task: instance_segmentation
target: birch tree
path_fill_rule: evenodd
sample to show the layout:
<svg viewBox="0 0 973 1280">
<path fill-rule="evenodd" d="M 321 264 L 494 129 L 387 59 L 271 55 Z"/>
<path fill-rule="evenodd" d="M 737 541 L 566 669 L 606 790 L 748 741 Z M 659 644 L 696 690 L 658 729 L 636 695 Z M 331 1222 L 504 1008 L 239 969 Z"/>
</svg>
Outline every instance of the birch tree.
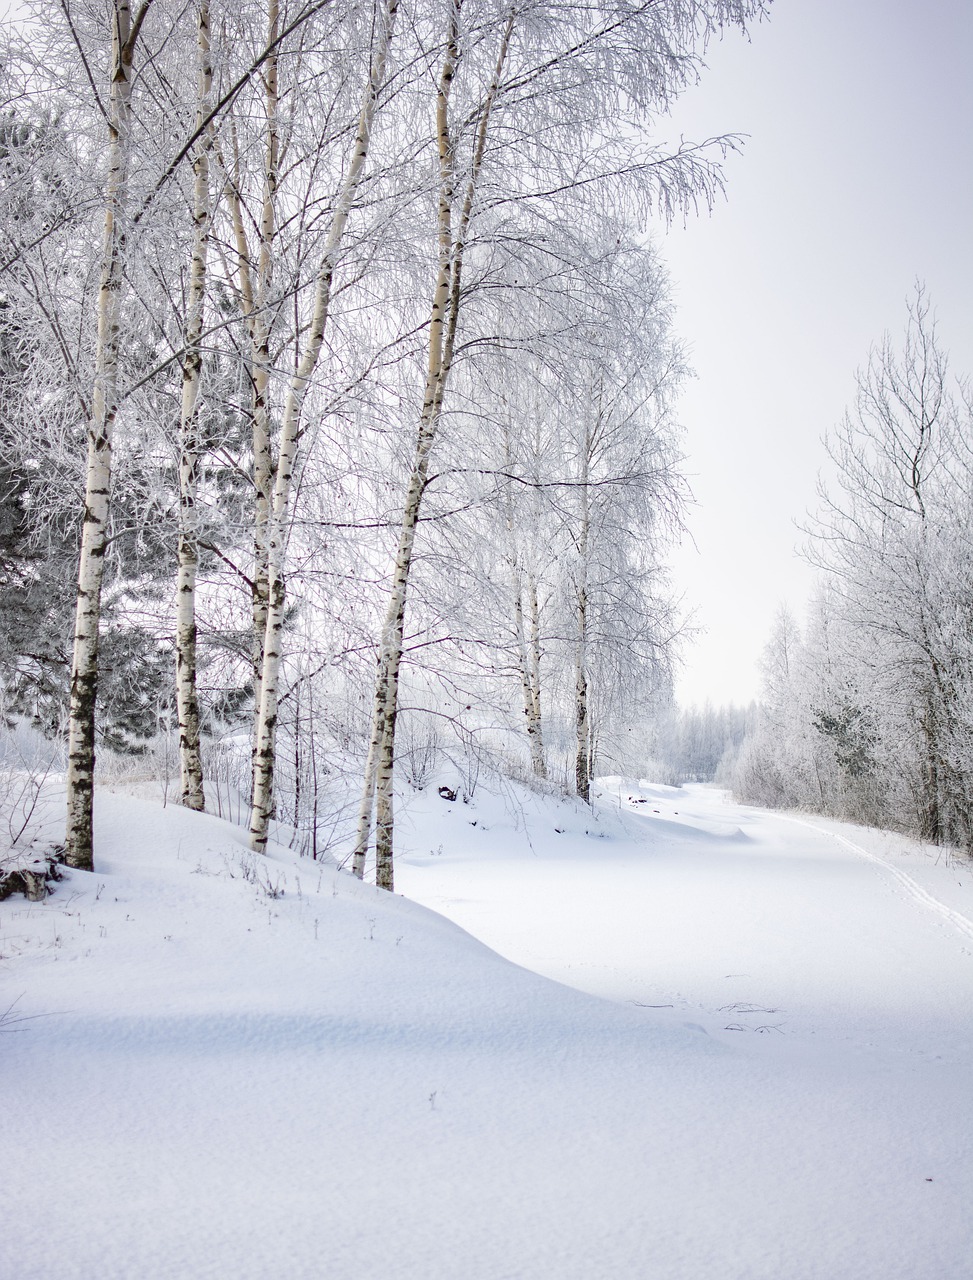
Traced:
<svg viewBox="0 0 973 1280">
<path fill-rule="evenodd" d="M 537 778 L 547 778 L 547 764 L 545 755 L 542 706 L 544 700 L 541 675 L 542 646 L 539 577 L 535 564 L 523 548 L 518 506 L 513 490 L 513 483 L 503 485 L 504 522 L 507 538 L 506 559 L 509 573 L 513 626 L 513 660 L 521 689 L 524 715 L 532 770 Z M 539 458 L 540 409 L 536 405 L 530 420 L 534 427 L 532 443 L 533 465 L 528 472 L 529 479 L 533 537 L 543 536 L 540 497 L 541 475 L 537 465 Z M 508 426 L 503 432 L 504 455 L 503 464 L 508 476 L 514 476 L 518 462 Z"/>
<path fill-rule="evenodd" d="M 742 753 L 736 784 L 744 796 L 762 803 L 790 805 L 905 830 L 931 842 L 971 846 L 973 827 L 968 797 L 973 774 L 973 690 L 969 676 L 973 654 L 973 546 L 969 519 L 973 506 L 973 454 L 970 447 L 971 409 L 965 383 L 952 384 L 928 299 L 920 287 L 912 300 L 904 340 L 883 339 L 858 375 L 856 401 L 827 442 L 835 479 L 821 489 L 821 508 L 810 525 L 809 555 L 823 573 L 801 641 L 788 646 L 788 676 L 769 684 L 758 721 Z M 783 654 L 785 637 L 779 629 L 771 653 Z"/>
<path fill-rule="evenodd" d="M 607 707 L 616 696 L 637 707 L 647 681 L 665 684 L 678 624 L 667 598 L 667 579 L 658 550 L 677 526 L 683 491 L 675 465 L 675 434 L 668 408 L 685 372 L 678 351 L 666 334 L 666 311 L 653 315 L 654 297 L 643 293 L 641 313 L 636 319 L 630 307 L 622 311 L 636 337 L 618 345 L 613 357 L 601 362 L 593 352 L 582 365 L 588 376 L 566 425 L 567 456 L 575 484 L 562 501 L 562 517 L 570 542 L 566 583 L 570 604 L 574 678 L 575 792 L 587 804 L 595 768 L 599 725 L 596 707 Z"/>
<path fill-rule="evenodd" d="M 363 176 L 384 82 L 398 0 L 380 0 L 376 7 L 375 40 L 346 172 L 331 219 L 314 286 L 312 311 L 308 331 L 296 371 L 290 382 L 284 407 L 275 477 L 267 523 L 268 593 L 256 720 L 253 801 L 250 825 L 251 844 L 257 851 L 265 850 L 273 807 L 273 781 L 278 689 L 285 607 L 284 554 L 291 494 L 303 428 L 302 416 L 311 381 L 320 360 L 342 242 Z"/>
<path fill-rule="evenodd" d="M 458 3 L 446 5 L 446 31 L 435 99 L 435 140 L 439 166 L 436 205 L 437 264 L 428 329 L 428 355 L 413 462 L 406 490 L 390 595 L 380 637 L 371 733 L 353 863 L 356 874 L 363 875 L 374 812 L 377 884 L 392 889 L 393 773 L 397 693 L 408 585 L 421 504 L 454 360 L 461 311 L 469 296 L 464 274 L 474 220 L 516 205 L 535 210 L 547 233 L 562 198 L 627 174 L 633 199 L 653 198 L 667 211 L 710 196 L 719 182 L 715 169 L 692 147 L 671 156 L 628 143 L 617 130 L 616 111 L 640 121 L 663 105 L 696 74 L 692 46 L 727 20 L 741 23 L 761 5 L 735 4 L 673 6 L 663 13 L 651 2 L 631 9 L 579 9 L 568 23 L 561 12 L 538 5 L 525 9 L 476 10 L 475 17 Z M 516 170 L 502 144 L 490 151 L 499 120 L 511 127 L 518 141 Z M 496 224 L 497 244 L 510 241 L 510 229 Z M 485 166 L 491 182 L 490 198 L 482 196 Z M 456 99 L 462 85 L 467 99 L 459 109 Z"/>
<path fill-rule="evenodd" d="M 837 584 L 842 614 L 857 632 L 871 636 L 879 684 L 884 691 L 882 717 L 890 726 L 898 720 L 900 736 L 915 751 L 915 806 L 919 835 L 935 843 L 951 840 L 969 841 L 970 815 L 966 798 L 970 777 L 969 714 L 964 697 L 970 654 L 967 638 L 973 611 L 973 584 L 968 516 L 973 500 L 973 460 L 968 437 L 969 407 L 949 387 L 946 357 L 939 342 L 929 304 L 920 288 L 910 307 L 906 337 L 899 350 L 887 337 L 859 376 L 857 402 L 828 445 L 839 478 L 835 491 L 823 490 L 823 508 L 813 532 L 812 554 Z"/>
<path fill-rule="evenodd" d="M 248 231 L 238 120 L 231 114 L 229 130 L 229 156 L 221 149 L 225 197 L 230 208 L 239 304 L 245 321 L 249 348 L 247 361 L 251 389 L 252 477 L 254 494 L 252 591 L 253 635 L 251 664 L 257 704 L 263 660 L 262 645 L 266 626 L 268 603 L 268 527 L 273 479 L 272 428 L 270 394 L 273 360 L 271 344 L 274 317 L 280 306 L 273 293 L 278 218 L 277 207 L 280 174 L 279 79 L 280 8 L 278 0 L 267 0 L 265 33 L 267 54 L 260 82 L 262 93 L 260 196 Z"/>
<path fill-rule="evenodd" d="M 355 874 L 362 877 L 375 802 L 377 885 L 393 890 L 392 848 L 394 738 L 407 592 L 422 497 L 428 476 L 431 451 L 436 438 L 455 349 L 466 241 L 485 152 L 491 115 L 501 83 L 515 23 L 515 13 L 511 10 L 500 31 L 494 70 L 485 93 L 477 106 L 468 175 L 457 191 L 457 138 L 450 114 L 452 92 L 460 56 L 460 5 L 449 6 L 448 26 L 435 103 L 436 138 L 439 162 L 437 229 L 439 256 L 430 312 L 426 376 L 412 468 L 407 485 L 391 592 L 382 628 L 374 701 L 373 722 L 353 864 Z"/>
<path fill-rule="evenodd" d="M 138 635 L 153 668 L 171 652 L 152 632 L 163 605 L 136 597 L 149 544 L 176 598 L 176 685 L 183 802 L 203 808 L 197 645 L 207 663 L 207 618 L 222 618 L 227 706 L 241 703 L 239 642 L 244 644 L 255 690 L 251 842 L 263 849 L 274 810 L 275 742 L 281 698 L 294 697 L 294 777 L 303 779 L 307 758 L 298 723 L 336 724 L 315 674 L 318 654 L 285 663 L 285 628 L 337 653 L 365 648 L 362 635 L 341 635 L 346 614 L 378 616 L 368 757 L 353 855 L 359 875 L 374 831 L 380 884 L 391 889 L 395 736 L 404 668 L 413 662 L 417 685 L 482 680 L 483 703 L 506 680 L 534 775 L 543 778 L 565 709 L 558 668 L 572 662 L 586 777 L 623 675 L 609 638 L 623 636 L 644 667 L 652 653 L 649 599 L 657 565 L 634 551 L 634 535 L 654 527 L 622 451 L 602 451 L 604 424 L 635 421 L 635 384 L 612 346 L 610 288 L 597 276 L 607 228 L 709 200 L 720 182 L 708 152 L 685 144 L 670 154 L 640 131 L 696 73 L 707 35 L 761 11 L 759 0 L 563 8 L 532 0 L 526 8 L 488 0 L 425 0 L 400 21 L 395 0 L 360 8 L 312 3 L 293 11 L 273 0 L 233 9 L 204 0 L 180 11 L 151 0 L 134 13 L 116 2 L 110 95 L 90 97 L 84 130 L 102 106 L 108 130 L 98 305 L 84 301 L 85 263 L 98 256 L 82 230 L 61 242 L 77 280 L 68 332 L 51 304 L 54 256 L 34 293 L 51 347 L 68 372 L 44 401 L 45 424 L 61 413 L 69 439 L 67 398 L 85 406 L 88 473 L 72 692 L 69 854 L 89 866 L 99 615 L 116 608 L 126 641 Z M 434 583 L 421 566 L 426 547 L 455 562 L 466 513 L 494 582 L 482 598 Z M 64 7 L 82 88 L 97 89 L 96 5 Z M 505 351 L 510 376 L 563 402 L 504 410 L 493 352 Z M 530 513 L 565 559 L 559 566 L 523 526 Z M 336 618 L 327 628 L 298 616 L 327 600 Z M 108 491 L 123 475 L 138 481 L 121 508 Z M 631 609 L 615 585 L 623 574 L 639 579 Z M 644 444 L 660 422 L 652 409 L 634 430 Z M 97 319 L 98 337 L 85 351 L 83 312 Z M 360 530 L 356 545 L 336 549 L 338 527 Z M 222 529 L 212 514 L 219 492 L 230 495 Z M 581 305 L 582 280 L 605 296 Z M 608 556 L 609 529 L 622 533 L 617 557 Z M 360 600 L 326 582 L 355 581 Z M 510 617 L 498 629 L 487 598 Z M 409 646 L 429 646 L 426 660 L 409 656 Z M 146 30 L 159 40 L 142 54 Z"/>
<path fill-rule="evenodd" d="M 121 318 L 127 248 L 128 190 L 132 151 L 132 95 L 135 58 L 140 31 L 152 1 L 144 0 L 133 16 L 129 0 L 114 0 L 111 19 L 111 65 L 108 103 L 105 112 L 108 145 L 101 275 L 97 306 L 97 340 L 87 436 L 87 464 L 70 698 L 65 856 L 68 866 L 93 870 L 93 802 L 99 625 L 104 563 L 107 546 L 113 428 L 116 415 L 121 334 Z"/>
<path fill-rule="evenodd" d="M 139 367 L 123 394 L 130 398 L 170 364 L 173 357 L 163 357 L 155 370 L 154 340 L 125 333 L 124 311 L 140 243 L 146 235 L 152 213 L 196 143 L 197 178 L 214 120 L 275 53 L 276 35 L 215 104 L 207 102 L 197 109 L 196 132 L 174 142 L 174 154 L 162 155 L 170 135 L 145 128 L 140 133 L 138 206 L 133 203 L 130 188 L 135 156 L 133 91 L 136 53 L 152 0 L 144 0 L 136 12 L 120 0 L 112 6 L 108 97 L 103 102 L 94 74 L 89 37 L 94 19 L 87 9 L 81 26 L 74 11 L 63 5 L 64 20 L 99 112 L 108 128 L 103 230 L 91 396 L 87 403 L 87 465 L 69 715 L 68 816 L 65 854 L 72 865 L 90 867 L 99 630 L 106 554 L 108 549 L 113 442 L 121 395 L 120 376 L 124 356 L 137 350 Z M 189 342 L 188 378 L 184 379 L 184 480 L 191 482 L 194 421 L 199 378 L 192 372 L 199 345 L 205 261 L 197 258 L 190 293 L 188 328 L 182 336 Z M 179 50 L 178 16 L 162 29 L 160 47 L 146 56 L 141 78 L 154 74 L 153 93 L 145 95 L 145 126 L 160 104 L 172 105 L 178 101 L 163 70 L 163 51 Z M 321 5 L 303 8 L 281 35 L 303 24 Z M 149 334 L 161 337 L 162 329 L 151 309 L 144 308 Z M 187 503 L 183 503 L 183 527 L 191 535 L 183 545 L 188 557 L 192 539 Z M 189 679 L 181 682 L 184 711 Z M 205 217 L 197 228 L 205 235 Z M 138 239 L 131 231 L 138 224 Z"/>
<path fill-rule="evenodd" d="M 192 220 L 193 230 L 185 327 L 179 438 L 179 488 L 180 520 L 178 554 L 176 645 L 176 679 L 182 804 L 200 812 L 205 806 L 202 759 L 200 745 L 200 713 L 197 686 L 197 662 L 196 585 L 199 554 L 196 511 L 199 467 L 202 450 L 199 425 L 200 391 L 203 357 L 202 342 L 212 208 L 210 187 L 209 156 L 213 141 L 213 123 L 207 124 L 212 104 L 213 72 L 210 53 L 209 8 L 207 0 L 200 0 L 198 15 L 198 48 L 196 132 L 200 134 L 193 162 L 194 175 Z"/>
<path fill-rule="evenodd" d="M 681 483 L 675 464 L 676 431 L 670 409 L 686 370 L 673 336 L 664 276 L 653 251 L 626 243 L 615 228 L 604 229 L 609 248 L 594 253 L 570 274 L 556 330 L 530 345 L 536 360 L 543 351 L 543 371 L 532 371 L 526 395 L 514 399 L 516 425 L 504 426 L 503 511 L 520 578 L 513 591 L 514 638 L 515 665 L 525 690 L 528 724 L 535 687 L 539 689 L 540 581 L 546 581 L 546 633 L 555 666 L 570 669 L 571 777 L 579 797 L 589 796 L 597 732 L 628 718 L 620 713 L 625 703 L 643 706 L 650 689 L 667 681 L 668 651 L 676 632 L 660 550 L 677 523 Z M 505 400 L 517 383 L 512 370 L 504 378 Z M 611 754 L 622 748 L 623 733 L 611 732 Z"/>
</svg>

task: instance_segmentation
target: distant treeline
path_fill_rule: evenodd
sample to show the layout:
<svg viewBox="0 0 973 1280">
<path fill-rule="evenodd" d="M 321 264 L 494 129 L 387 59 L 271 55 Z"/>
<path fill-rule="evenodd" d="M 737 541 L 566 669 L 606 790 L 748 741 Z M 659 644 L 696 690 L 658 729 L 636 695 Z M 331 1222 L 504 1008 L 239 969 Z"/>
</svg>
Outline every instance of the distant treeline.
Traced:
<svg viewBox="0 0 973 1280">
<path fill-rule="evenodd" d="M 911 306 L 904 340 L 896 345 L 886 336 L 859 373 L 857 400 L 826 442 L 833 478 L 820 489 L 820 509 L 807 523 L 807 554 L 823 574 L 802 626 L 782 609 L 764 653 L 762 702 L 728 780 L 738 798 L 755 804 L 802 809 L 909 833 L 934 844 L 973 850 L 973 448 L 973 397 L 968 380 L 950 376 L 929 303 L 920 287 Z"/>
<path fill-rule="evenodd" d="M 674 785 L 689 782 L 724 782 L 731 786 L 735 764 L 749 729 L 756 723 L 757 703 L 745 707 L 732 704 L 715 706 L 707 702 L 702 707 L 672 708 L 657 720 L 653 734 L 654 780 Z"/>
</svg>

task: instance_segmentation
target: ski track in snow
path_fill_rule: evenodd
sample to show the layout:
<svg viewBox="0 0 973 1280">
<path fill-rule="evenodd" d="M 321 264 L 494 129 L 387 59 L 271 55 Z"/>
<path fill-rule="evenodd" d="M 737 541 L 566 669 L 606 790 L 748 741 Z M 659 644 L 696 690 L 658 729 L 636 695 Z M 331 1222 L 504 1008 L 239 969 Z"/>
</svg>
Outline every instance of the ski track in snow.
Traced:
<svg viewBox="0 0 973 1280">
<path fill-rule="evenodd" d="M 863 859 L 877 866 L 891 875 L 917 903 L 936 914 L 973 940 L 973 921 L 943 903 L 931 895 L 910 876 L 884 859 L 845 837 L 811 821 L 778 815 L 781 820 L 825 834 Z"/>
</svg>

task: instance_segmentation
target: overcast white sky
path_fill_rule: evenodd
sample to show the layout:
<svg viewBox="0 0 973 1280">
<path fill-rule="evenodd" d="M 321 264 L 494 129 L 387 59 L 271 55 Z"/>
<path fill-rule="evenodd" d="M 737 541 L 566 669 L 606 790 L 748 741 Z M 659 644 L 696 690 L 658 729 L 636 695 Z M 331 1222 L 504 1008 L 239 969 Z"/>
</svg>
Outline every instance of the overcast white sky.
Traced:
<svg viewBox="0 0 973 1280">
<path fill-rule="evenodd" d="M 854 372 L 884 331 L 904 328 L 906 299 L 917 276 L 927 283 L 954 372 L 973 372 L 973 147 L 973 7 L 965 0 L 775 0 L 770 20 L 753 30 L 750 44 L 733 35 L 709 51 L 706 78 L 675 110 L 674 129 L 692 139 L 728 131 L 751 134 L 743 153 L 727 161 L 728 199 L 705 217 L 664 237 L 682 332 L 697 375 L 681 403 L 691 481 L 698 504 L 689 521 L 699 552 L 687 544 L 674 559 L 675 576 L 705 633 L 689 648 L 677 691 L 684 702 L 747 700 L 758 692 L 757 661 L 780 602 L 802 611 L 813 574 L 794 552 L 802 539 L 793 522 L 815 505 L 816 475 L 826 462 L 820 437 L 839 420 L 854 392 Z"/>
</svg>

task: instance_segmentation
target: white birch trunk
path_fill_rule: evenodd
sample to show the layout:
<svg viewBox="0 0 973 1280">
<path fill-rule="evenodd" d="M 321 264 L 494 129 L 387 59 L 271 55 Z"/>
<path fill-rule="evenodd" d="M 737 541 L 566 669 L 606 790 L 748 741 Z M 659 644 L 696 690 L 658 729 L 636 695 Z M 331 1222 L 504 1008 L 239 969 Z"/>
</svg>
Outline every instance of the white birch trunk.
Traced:
<svg viewBox="0 0 973 1280">
<path fill-rule="evenodd" d="M 267 312 L 273 279 L 280 152 L 278 58 L 275 52 L 266 61 L 264 74 L 266 125 L 264 189 L 258 235 L 259 245 L 256 298 L 251 313 L 251 335 L 253 379 L 253 471 L 255 491 L 252 660 L 255 722 L 260 704 L 264 638 L 269 607 L 269 530 L 274 478 L 271 419 L 269 399 L 271 366 L 270 326 Z M 280 17 L 278 0 L 268 0 L 268 47 L 273 47 L 279 35 Z M 255 740 L 254 769 L 257 749 Z"/>
<path fill-rule="evenodd" d="M 592 443 L 591 433 L 586 426 L 581 457 L 581 472 L 579 489 L 581 505 L 580 525 L 577 543 L 578 555 L 578 570 L 576 588 L 576 620 L 577 628 L 575 665 L 576 669 L 575 718 L 576 738 L 576 790 L 578 797 L 586 803 L 590 803 L 590 722 L 588 663 L 588 570 L 590 527 L 589 496 L 588 486 Z"/>
<path fill-rule="evenodd" d="M 408 586 L 422 496 L 428 473 L 428 463 L 438 424 L 438 405 L 425 430 L 421 433 L 404 509 L 391 596 L 383 629 L 380 663 L 385 663 L 384 699 L 373 737 L 377 738 L 377 751 L 374 766 L 376 841 L 376 886 L 393 891 L 393 815 L 394 749 L 399 673 L 402 655 Z"/>
<path fill-rule="evenodd" d="M 537 772 L 536 757 L 533 738 L 534 722 L 534 709 L 533 692 L 528 665 L 526 635 L 523 604 L 523 588 L 519 573 L 513 568 L 511 574 L 511 592 L 513 604 L 513 616 L 515 639 L 515 663 L 521 686 L 522 698 L 532 763 L 535 773 Z"/>
<path fill-rule="evenodd" d="M 515 530 L 515 519 L 512 499 L 508 489 L 506 501 L 506 519 L 509 550 L 510 585 L 513 616 L 515 651 L 515 665 L 520 681 L 532 769 L 536 777 L 546 778 L 540 706 L 539 673 L 539 659 L 535 662 L 530 646 L 537 641 L 537 607 L 536 588 L 533 594 L 534 612 L 531 617 L 532 635 L 529 643 L 525 618 L 524 600 L 525 588 Z M 505 465 L 510 472 L 514 464 L 509 432 L 505 431 Z"/>
<path fill-rule="evenodd" d="M 586 663 L 587 607 L 586 593 L 583 589 L 578 592 L 577 608 L 576 677 L 575 713 L 576 729 L 576 790 L 578 797 L 586 803 L 590 802 L 589 707 L 588 679 Z"/>
<path fill-rule="evenodd" d="M 286 599 L 284 557 L 291 494 L 303 431 L 302 413 L 310 382 L 320 358 L 330 306 L 335 268 L 346 226 L 360 186 L 384 78 L 398 0 L 385 0 L 379 19 L 379 35 L 361 105 L 349 166 L 333 215 L 316 281 L 310 328 L 297 370 L 289 385 L 282 422 L 275 481 L 267 524 L 267 597 L 256 722 L 250 840 L 255 851 L 265 851 L 274 801 L 273 788 L 279 681 Z"/>
<path fill-rule="evenodd" d="M 85 509 L 80 556 L 70 692 L 65 860 L 70 867 L 93 870 L 93 802 L 99 623 L 109 516 L 113 427 L 116 414 L 120 328 L 126 242 L 125 222 L 131 149 L 132 53 L 146 3 L 133 24 L 129 0 L 116 0 L 113 7 L 112 66 L 108 116 L 108 164 L 94 377 L 87 436 Z"/>
<path fill-rule="evenodd" d="M 527 636 L 528 666 L 532 692 L 533 714 L 536 718 L 538 752 L 539 776 L 543 778 L 548 776 L 543 742 L 541 658 L 542 654 L 541 629 L 541 613 L 536 572 L 531 568 L 527 573 L 526 589 L 527 593 L 528 632 Z M 534 458 L 540 458 L 542 451 L 541 405 L 539 398 L 534 411 Z M 531 495 L 535 521 L 540 528 L 542 521 L 542 513 L 539 487 L 535 487 Z"/>
<path fill-rule="evenodd" d="M 372 718 L 372 726 L 366 763 L 356 831 L 356 839 L 352 854 L 352 871 L 356 877 L 363 880 L 366 859 L 371 833 L 378 760 L 385 732 L 385 716 L 389 686 L 385 644 L 380 645 L 380 654 L 376 679 Z"/>
<path fill-rule="evenodd" d="M 255 716 L 259 702 L 268 594 L 268 526 L 273 484 L 272 428 L 270 397 L 271 363 L 270 301 L 273 281 L 280 146 L 278 116 L 279 109 L 278 56 L 272 52 L 266 59 L 263 77 L 265 122 L 263 186 L 259 218 L 256 222 L 256 256 L 251 248 L 243 202 L 238 142 L 235 124 L 231 124 L 232 166 L 221 156 L 225 182 L 225 197 L 230 211 L 236 257 L 240 306 L 246 323 L 249 343 L 248 368 L 251 384 L 252 479 L 254 488 L 251 663 Z M 279 33 L 279 0 L 267 0 L 267 46 L 274 49 Z"/>
<path fill-rule="evenodd" d="M 379 659 L 379 673 L 386 672 L 387 688 L 381 714 L 377 695 L 375 706 L 383 721 L 375 766 L 376 885 L 393 890 L 393 820 L 394 746 L 399 680 L 409 579 L 422 498 L 428 476 L 429 459 L 439 427 L 443 401 L 453 357 L 459 314 L 465 245 L 485 149 L 489 125 L 515 23 L 515 13 L 511 14 L 502 34 L 492 81 L 484 98 L 476 131 L 470 175 L 466 184 L 457 228 L 453 224 L 455 173 L 454 145 L 449 122 L 450 94 L 459 59 L 458 7 L 453 7 L 437 96 L 436 119 L 440 166 L 440 186 L 438 210 L 439 261 L 430 318 L 427 374 L 415 454 L 404 506 L 391 595 L 383 629 Z M 368 784 L 361 807 L 364 812 Z"/>
<path fill-rule="evenodd" d="M 531 620 L 532 635 L 529 640 L 525 621 L 524 598 L 525 590 L 523 580 L 516 563 L 511 561 L 511 592 L 515 641 L 515 664 L 521 687 L 527 734 L 533 772 L 537 777 L 546 778 L 546 765 L 544 757 L 540 702 L 540 689 L 535 677 L 539 675 L 539 664 L 531 650 L 537 639 L 536 630 L 536 611 Z M 533 601 L 536 609 L 536 593 Z"/>
<path fill-rule="evenodd" d="M 197 662 L 196 587 L 198 556 L 196 503 L 198 470 L 201 451 L 199 437 L 198 408 L 202 364 L 201 340 L 204 320 L 204 307 L 211 210 L 209 182 L 209 152 L 212 142 L 212 129 L 202 135 L 194 162 L 193 222 L 194 231 L 187 306 L 180 429 L 180 525 L 178 556 L 176 644 L 176 684 L 179 737 L 181 804 L 200 812 L 205 806 L 200 740 L 200 718 L 197 685 Z M 201 0 L 198 19 L 198 64 L 197 129 L 209 113 L 212 84 L 209 31 L 209 8 L 207 0 Z"/>
<path fill-rule="evenodd" d="M 548 778 L 544 746 L 542 710 L 540 615 L 536 581 L 532 575 L 528 575 L 527 593 L 528 601 L 527 665 L 531 696 L 530 701 L 529 724 L 533 724 L 532 751 L 535 773 L 541 778 Z"/>
</svg>

